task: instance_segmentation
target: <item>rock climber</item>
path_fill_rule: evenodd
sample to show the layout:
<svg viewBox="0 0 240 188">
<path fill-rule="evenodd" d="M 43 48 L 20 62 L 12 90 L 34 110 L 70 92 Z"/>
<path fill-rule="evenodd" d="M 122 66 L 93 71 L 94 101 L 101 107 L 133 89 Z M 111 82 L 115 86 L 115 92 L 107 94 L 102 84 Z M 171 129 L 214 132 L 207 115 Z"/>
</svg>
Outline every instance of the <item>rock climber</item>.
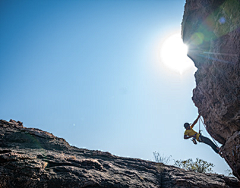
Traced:
<svg viewBox="0 0 240 188">
<path fill-rule="evenodd" d="M 195 144 L 197 144 L 196 139 L 198 142 L 202 142 L 212 147 L 213 150 L 217 153 L 221 155 L 221 151 L 220 148 L 215 145 L 209 138 L 205 137 L 193 130 L 194 125 L 197 123 L 200 117 L 200 115 L 198 115 L 197 119 L 190 125 L 189 123 L 185 123 L 184 126 L 186 130 L 185 129 L 184 135 L 184 139 L 188 139 L 193 138 L 194 145 Z"/>
</svg>

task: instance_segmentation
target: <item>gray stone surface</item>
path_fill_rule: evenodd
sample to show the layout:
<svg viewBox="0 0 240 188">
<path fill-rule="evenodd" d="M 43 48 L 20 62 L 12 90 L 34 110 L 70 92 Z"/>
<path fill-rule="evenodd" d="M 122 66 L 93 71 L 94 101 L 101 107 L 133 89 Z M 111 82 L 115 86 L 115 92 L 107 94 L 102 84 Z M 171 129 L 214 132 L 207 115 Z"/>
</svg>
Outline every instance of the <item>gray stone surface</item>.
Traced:
<svg viewBox="0 0 240 188">
<path fill-rule="evenodd" d="M 215 139 L 223 145 L 223 156 L 237 177 L 240 178 L 240 130 L 240 0 L 186 0 L 185 9 L 182 25 L 182 34 L 183 40 L 189 47 L 188 56 L 194 61 L 195 65 L 198 69 L 195 74 L 196 82 L 196 87 L 193 92 L 193 100 L 199 111 L 199 114 L 203 116 L 207 131 Z"/>
<path fill-rule="evenodd" d="M 56 137 L 52 134 L 38 129 L 28 128 L 23 127 L 22 123 L 11 120 L 11 122 L 0 120 L 0 188 L 85 188 L 89 187 L 96 188 L 104 187 L 109 188 L 165 188 L 186 187 L 217 188 L 240 187 L 239 183 L 236 179 L 215 174 L 204 174 L 188 171 L 172 166 L 168 166 L 158 163 L 131 158 L 126 158 L 115 156 L 107 152 L 89 150 L 77 148 L 69 145 L 64 139 Z"/>
</svg>

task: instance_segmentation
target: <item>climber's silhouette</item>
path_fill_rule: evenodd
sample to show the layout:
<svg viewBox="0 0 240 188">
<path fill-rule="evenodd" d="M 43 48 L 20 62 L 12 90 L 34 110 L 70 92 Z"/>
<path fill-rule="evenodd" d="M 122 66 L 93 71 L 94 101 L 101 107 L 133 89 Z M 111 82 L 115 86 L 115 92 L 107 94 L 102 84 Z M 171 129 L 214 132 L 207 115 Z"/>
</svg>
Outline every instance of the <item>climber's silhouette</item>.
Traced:
<svg viewBox="0 0 240 188">
<path fill-rule="evenodd" d="M 190 125 L 189 123 L 185 123 L 184 126 L 186 130 L 185 129 L 184 135 L 184 139 L 194 138 L 193 139 L 194 144 L 197 144 L 196 139 L 198 142 L 202 142 L 212 147 L 213 150 L 217 153 L 221 155 L 220 148 L 215 145 L 209 138 L 205 137 L 193 130 L 194 125 L 196 124 L 200 117 L 200 114 L 195 121 Z"/>
</svg>

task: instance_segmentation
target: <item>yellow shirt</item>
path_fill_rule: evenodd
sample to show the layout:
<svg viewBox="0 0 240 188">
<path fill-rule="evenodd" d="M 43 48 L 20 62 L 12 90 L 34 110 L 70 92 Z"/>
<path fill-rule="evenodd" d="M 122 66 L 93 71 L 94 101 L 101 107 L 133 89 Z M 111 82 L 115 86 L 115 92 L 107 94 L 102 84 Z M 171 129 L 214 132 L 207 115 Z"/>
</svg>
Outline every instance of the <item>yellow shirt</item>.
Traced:
<svg viewBox="0 0 240 188">
<path fill-rule="evenodd" d="M 200 134 L 193 130 L 192 127 L 191 125 L 189 130 L 185 130 L 184 135 L 190 136 L 194 136 L 196 133 L 196 138 L 199 142 L 199 138 Z"/>
</svg>

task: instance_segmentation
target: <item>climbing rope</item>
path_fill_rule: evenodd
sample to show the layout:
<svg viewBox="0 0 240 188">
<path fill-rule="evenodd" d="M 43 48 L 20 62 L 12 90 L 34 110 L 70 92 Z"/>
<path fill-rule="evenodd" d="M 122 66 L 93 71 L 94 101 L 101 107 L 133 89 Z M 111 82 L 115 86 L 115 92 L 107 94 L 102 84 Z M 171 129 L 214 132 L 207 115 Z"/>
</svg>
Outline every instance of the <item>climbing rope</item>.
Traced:
<svg viewBox="0 0 240 188">
<path fill-rule="evenodd" d="M 209 52 L 203 52 L 203 54 L 210 54 L 217 55 L 230 56 L 240 56 L 237 54 L 233 54 L 223 53 Z"/>
<path fill-rule="evenodd" d="M 200 116 L 199 120 L 200 118 L 199 123 L 199 132 L 201 135 L 200 130 L 200 128 L 201 124 L 200 126 L 201 122 L 200 124 L 201 121 L 207 131 L 206 126 Z M 219 147 L 215 139 L 209 134 L 216 146 Z"/>
<path fill-rule="evenodd" d="M 200 120 L 199 123 L 199 133 L 201 136 L 201 131 L 200 126 L 201 128 Z M 201 117 L 200 116 L 200 118 L 201 118 Z"/>
</svg>

